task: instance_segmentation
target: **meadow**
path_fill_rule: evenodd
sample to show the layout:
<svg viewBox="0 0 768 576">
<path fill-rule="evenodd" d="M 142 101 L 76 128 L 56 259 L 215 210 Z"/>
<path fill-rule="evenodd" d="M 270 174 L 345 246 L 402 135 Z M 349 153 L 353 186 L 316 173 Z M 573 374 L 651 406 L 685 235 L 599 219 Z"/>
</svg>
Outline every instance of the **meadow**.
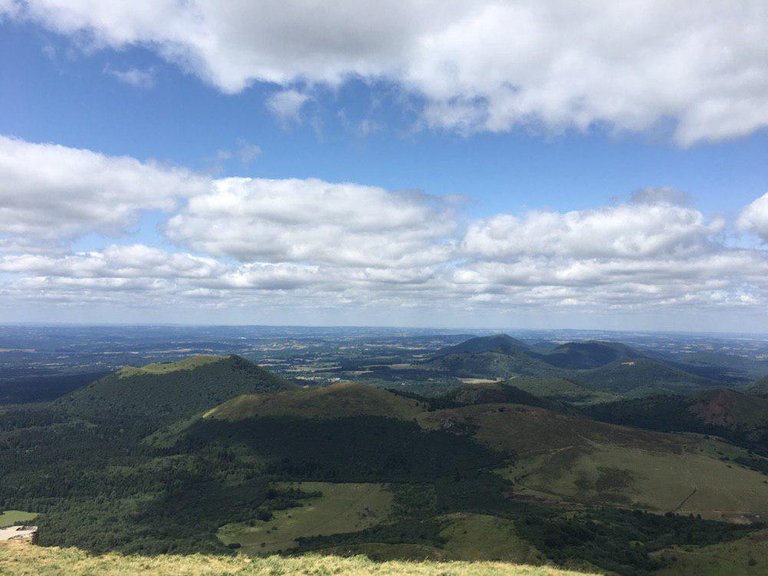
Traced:
<svg viewBox="0 0 768 576">
<path fill-rule="evenodd" d="M 225 545 L 239 545 L 243 552 L 270 553 L 290 550 L 298 545 L 297 538 L 359 531 L 368 528 L 388 519 L 392 505 L 392 493 L 382 485 L 375 483 L 353 483 L 301 482 L 297 483 L 280 483 L 279 488 L 300 490 L 307 493 L 316 493 L 320 496 L 302 500 L 301 506 L 282 510 L 275 510 L 269 520 L 256 520 L 249 523 L 236 523 L 223 526 L 217 534 Z"/>
<path fill-rule="evenodd" d="M 185 556 L 167 555 L 151 556 L 127 556 L 116 554 L 91 555 L 74 548 L 43 548 L 22 543 L 0 544 L 0 574 L 12 576 L 70 576 L 74 574 L 89 574 L 103 576 L 124 576 L 146 574 L 157 576 L 280 576 L 284 575 L 307 576 L 361 576 L 365 575 L 378 576 L 576 576 L 581 573 L 548 567 L 537 567 L 496 562 L 412 562 L 394 561 L 377 563 L 361 556 L 350 558 L 310 555 L 292 558 L 273 556 L 264 558 L 239 556 L 235 557 L 210 556 L 198 554 Z"/>
</svg>

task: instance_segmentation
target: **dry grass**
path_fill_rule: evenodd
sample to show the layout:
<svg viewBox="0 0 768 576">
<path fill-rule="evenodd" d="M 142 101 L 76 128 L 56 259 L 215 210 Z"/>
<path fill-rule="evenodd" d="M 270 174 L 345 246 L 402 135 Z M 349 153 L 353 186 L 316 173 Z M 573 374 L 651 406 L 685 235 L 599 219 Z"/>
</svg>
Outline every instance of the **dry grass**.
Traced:
<svg viewBox="0 0 768 576">
<path fill-rule="evenodd" d="M 18 543 L 0 545 L 0 575 L 17 576 L 121 576 L 145 574 L 156 576 L 211 576 L 215 575 L 268 576 L 292 575 L 301 576 L 361 576 L 365 575 L 384 576 L 577 576 L 576 572 L 565 571 L 547 567 L 535 567 L 496 562 L 392 562 L 375 563 L 364 557 L 345 558 L 329 556 L 306 556 L 294 558 L 271 557 L 263 558 L 205 556 L 201 555 L 140 557 L 111 554 L 92 556 L 76 549 L 46 548 Z"/>
</svg>

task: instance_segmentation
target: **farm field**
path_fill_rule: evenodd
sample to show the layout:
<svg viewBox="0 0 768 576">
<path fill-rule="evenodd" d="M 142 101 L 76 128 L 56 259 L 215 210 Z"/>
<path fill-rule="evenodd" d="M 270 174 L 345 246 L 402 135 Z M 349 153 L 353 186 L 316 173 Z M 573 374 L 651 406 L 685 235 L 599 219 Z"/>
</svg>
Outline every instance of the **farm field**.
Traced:
<svg viewBox="0 0 768 576">
<path fill-rule="evenodd" d="M 390 513 L 392 504 L 392 494 L 382 484 L 368 483 L 353 483 L 337 484 L 321 482 L 302 482 L 298 483 L 282 483 L 281 487 L 296 488 L 306 492 L 321 492 L 322 496 L 305 500 L 302 506 L 274 512 L 274 517 L 267 521 L 254 521 L 252 526 L 239 523 L 225 525 L 217 532 L 220 539 L 225 545 L 240 544 L 243 552 L 256 553 L 270 553 L 289 550 L 297 546 L 296 538 L 359 531 L 377 524 L 386 519 Z"/>
</svg>

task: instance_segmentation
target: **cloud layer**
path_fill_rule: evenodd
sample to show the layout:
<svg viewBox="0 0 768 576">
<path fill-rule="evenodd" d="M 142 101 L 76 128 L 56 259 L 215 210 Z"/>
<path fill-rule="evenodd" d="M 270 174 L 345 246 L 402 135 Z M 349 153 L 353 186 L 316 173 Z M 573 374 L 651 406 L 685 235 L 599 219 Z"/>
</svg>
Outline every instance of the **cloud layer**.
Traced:
<svg viewBox="0 0 768 576">
<path fill-rule="evenodd" d="M 182 169 L 54 145 L 0 137 L 0 289 L 0 304 L 46 302 L 79 306 L 97 303 L 185 309 L 189 305 L 231 309 L 270 306 L 284 309 L 304 307 L 345 310 L 377 306 L 382 309 L 477 310 L 499 311 L 576 309 L 590 313 L 608 310 L 681 310 L 746 309 L 761 313 L 768 302 L 768 254 L 764 248 L 732 248 L 726 238 L 737 227 L 768 241 L 768 195 L 753 201 L 733 224 L 704 216 L 685 196 L 668 189 L 645 189 L 624 202 L 573 212 L 540 211 L 467 220 L 454 200 L 413 191 L 391 191 L 376 187 L 308 179 L 207 178 Z M 147 210 L 161 218 L 159 247 L 138 243 L 130 229 Z M 71 242 L 94 233 L 132 242 L 124 245 L 110 240 L 91 250 L 74 250 Z"/>
<path fill-rule="evenodd" d="M 439 242 L 454 232 L 455 224 L 448 206 L 439 199 L 415 192 L 391 192 L 379 188 L 348 184 L 334 184 L 314 179 L 303 180 L 293 179 L 279 180 L 228 178 L 215 181 L 209 193 L 192 198 L 185 209 L 170 219 L 166 228 L 167 235 L 177 243 L 205 253 L 231 257 L 244 262 L 260 260 L 309 262 L 314 263 L 379 267 L 397 267 L 428 264 L 446 260 L 448 246 Z"/>
<path fill-rule="evenodd" d="M 403 4 L 358 0 L 280 2 L 276 0 L 229 1 L 225 10 L 216 0 L 114 0 L 106 3 L 89 0 L 11 0 L 0 4 L 0 12 L 19 20 L 31 21 L 95 47 L 145 46 L 225 92 L 236 93 L 259 81 L 284 87 L 269 103 L 282 117 L 296 115 L 309 94 L 295 87 L 336 86 L 351 78 L 392 83 L 423 103 L 423 119 L 430 126 L 463 132 L 510 130 L 518 126 L 556 131 L 604 126 L 617 131 L 669 130 L 681 146 L 742 136 L 768 126 L 768 5 L 763 0 L 690 2 L 686 0 L 570 1 L 419 0 Z"/>
<path fill-rule="evenodd" d="M 133 158 L 108 156 L 90 151 L 51 144 L 36 144 L 0 135 L 0 241 L 16 240 L 25 243 L 40 241 L 52 243 L 74 238 L 90 232 L 112 235 L 124 234 L 138 219 L 143 210 L 173 210 L 180 198 L 193 196 L 208 189 L 206 180 L 185 169 L 161 166 L 153 163 L 140 162 Z"/>
</svg>

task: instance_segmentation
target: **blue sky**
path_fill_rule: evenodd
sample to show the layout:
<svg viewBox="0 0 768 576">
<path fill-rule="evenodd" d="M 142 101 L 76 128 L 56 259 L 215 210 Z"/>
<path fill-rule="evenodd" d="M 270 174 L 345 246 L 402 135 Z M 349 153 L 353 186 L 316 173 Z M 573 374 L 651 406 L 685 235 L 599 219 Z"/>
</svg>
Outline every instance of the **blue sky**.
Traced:
<svg viewBox="0 0 768 576">
<path fill-rule="evenodd" d="M 2 252 L 0 310 L 8 321 L 126 321 L 387 324 L 688 328 L 759 329 L 765 319 L 764 240 L 768 235 L 768 202 L 758 202 L 768 190 L 768 45 L 759 29 L 732 41 L 733 30 L 761 13 L 760 3 L 746 3 L 752 11 L 719 6 L 677 9 L 675 21 L 652 3 L 638 3 L 644 17 L 625 39 L 610 28 L 624 16 L 612 9 L 570 14 L 591 35 L 547 39 L 568 6 L 554 1 L 545 11 L 528 2 L 510 3 L 509 14 L 488 13 L 457 1 L 442 19 L 428 20 L 429 2 L 415 2 L 399 14 L 358 21 L 346 3 L 313 20 L 311 2 L 299 2 L 308 14 L 281 9 L 279 3 L 231 4 L 227 12 L 205 2 L 116 3 L 95 10 L 86 3 L 22 2 L 0 4 L 0 136 L 6 137 L 6 184 L 0 195 L 11 206 L 22 195 L 30 204 L 0 221 Z M 205 260 L 211 275 L 193 282 L 179 270 L 156 271 L 161 254 Z M 510 27 L 534 22 L 528 40 L 484 42 L 500 18 Z M 62 151 L 97 154 L 100 174 L 68 172 Z M 259 41 L 238 36 L 241 20 L 257 27 L 270 18 L 278 32 Z M 136 182 L 126 175 L 112 191 L 108 175 L 122 156 L 135 161 Z M 47 178 L 30 178 L 35 166 L 18 164 L 29 157 L 63 165 Z M 713 62 L 703 32 L 728 45 L 732 60 Z M 142 189 L 181 172 L 183 181 L 171 192 Z M 231 177 L 255 179 L 237 182 L 235 207 L 230 193 L 211 192 Z M 396 224 L 368 224 L 367 205 Z M 339 187 L 330 207 L 319 203 L 325 186 Z M 265 198 L 276 195 L 287 203 L 276 217 Z M 643 189 L 663 190 L 651 202 L 631 196 Z M 215 49 L 199 42 L 197 26 L 216 40 Z M 289 234 L 279 224 L 307 210 Z M 255 270 L 281 275 L 282 281 L 254 279 Z M 717 16 L 722 29 L 701 28 L 701 20 Z M 205 221 L 224 230 L 226 242 L 205 229 Z M 103 215 L 126 197 L 125 213 Z M 85 213 L 67 220 L 62 215 L 88 205 Z M 169 31 L 154 23 L 173 13 Z M 200 11 L 186 30 L 189 5 Z M 670 45 L 669 25 L 683 40 Z M 580 54 L 564 73 L 562 59 Z"/>
</svg>

